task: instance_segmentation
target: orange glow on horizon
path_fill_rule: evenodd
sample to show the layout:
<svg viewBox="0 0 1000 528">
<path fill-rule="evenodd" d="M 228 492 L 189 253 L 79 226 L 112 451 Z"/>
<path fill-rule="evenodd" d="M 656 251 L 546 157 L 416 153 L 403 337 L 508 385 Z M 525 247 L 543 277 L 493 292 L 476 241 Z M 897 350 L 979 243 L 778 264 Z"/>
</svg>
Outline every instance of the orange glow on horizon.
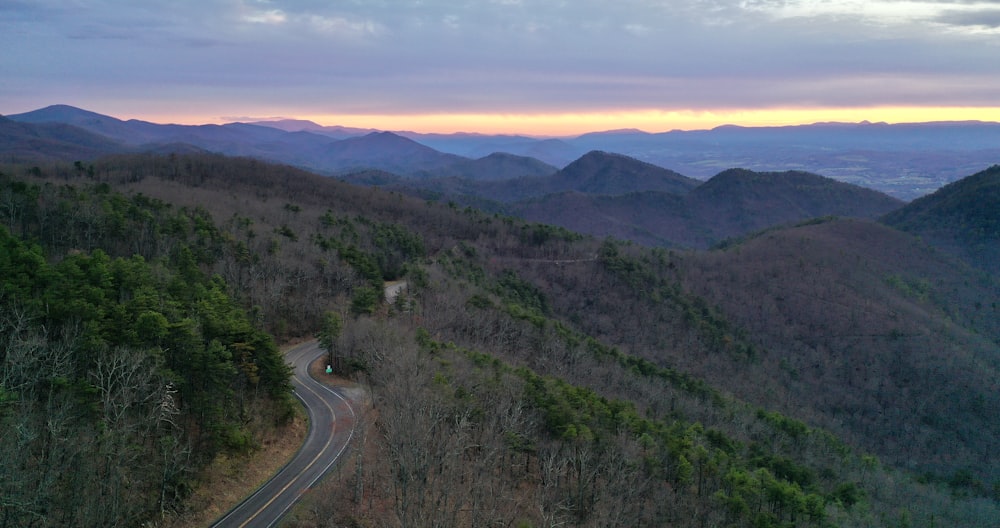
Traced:
<svg viewBox="0 0 1000 528">
<path fill-rule="evenodd" d="M 735 125 L 751 127 L 797 125 L 824 122 L 858 123 L 862 121 L 896 123 L 912 123 L 938 121 L 985 121 L 1000 122 L 1000 107 L 874 107 L 868 108 L 727 109 L 698 111 L 684 110 L 671 111 L 653 110 L 533 114 L 500 113 L 367 115 L 357 114 L 332 114 L 298 115 L 294 112 L 268 111 L 266 115 L 285 115 L 292 119 L 306 119 L 321 125 L 428 133 L 448 133 L 515 134 L 546 137 L 572 136 L 584 133 L 620 129 L 638 129 L 648 132 L 663 132 L 673 130 L 706 130 L 722 125 Z M 136 118 L 163 123 L 189 124 L 226 123 L 224 119 L 174 115 L 160 119 L 150 115 Z"/>
</svg>

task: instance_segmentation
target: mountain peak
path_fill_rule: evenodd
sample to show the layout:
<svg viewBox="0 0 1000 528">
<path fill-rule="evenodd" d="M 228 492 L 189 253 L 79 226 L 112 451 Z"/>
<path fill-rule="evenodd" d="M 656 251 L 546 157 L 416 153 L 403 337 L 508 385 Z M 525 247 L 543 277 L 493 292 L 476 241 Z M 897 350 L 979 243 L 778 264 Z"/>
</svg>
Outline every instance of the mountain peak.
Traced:
<svg viewBox="0 0 1000 528">
<path fill-rule="evenodd" d="M 386 146 L 390 145 L 431 150 L 431 148 L 411 139 L 389 131 L 374 131 L 363 136 L 346 140 L 344 141 L 355 141 Z"/>
<path fill-rule="evenodd" d="M 278 119 L 276 120 L 246 121 L 245 124 L 261 126 L 266 126 L 292 132 L 307 130 L 322 130 L 324 127 L 310 120 L 294 119 Z"/>
<path fill-rule="evenodd" d="M 830 215 L 874 219 L 901 206 L 902 201 L 879 192 L 804 171 L 760 172 L 737 168 L 721 172 L 692 191 L 688 196 L 695 207 L 712 211 L 725 233 L 735 234 L 791 221 Z"/>
<path fill-rule="evenodd" d="M 623 129 L 618 129 L 585 133 L 575 138 L 575 140 L 590 140 L 613 139 L 617 138 L 628 139 L 629 136 L 651 136 L 651 134 L 642 130 L 633 128 L 627 128 Z"/>
<path fill-rule="evenodd" d="M 589 135 L 603 135 L 607 136 L 612 135 L 636 135 L 634 134 L 648 135 L 648 133 L 642 130 L 635 128 L 624 128 L 620 129 L 616 129 L 594 132 Z"/>
<path fill-rule="evenodd" d="M 337 125 L 333 126 L 329 126 L 321 125 L 311 120 L 295 119 L 279 119 L 277 120 L 266 120 L 245 122 L 248 124 L 267 127 L 293 133 L 298 132 L 306 132 L 323 135 L 337 139 L 343 139 L 360 136 L 372 132 L 372 129 L 346 127 Z"/>
<path fill-rule="evenodd" d="M 462 160 L 469 161 L 466 158 L 445 154 L 425 145 L 391 132 L 372 132 L 363 136 L 334 141 L 325 148 L 324 159 L 328 166 L 341 169 L 372 168 L 403 174 L 421 173 L 434 170 Z"/>
<path fill-rule="evenodd" d="M 638 191 L 653 190 L 682 194 L 686 193 L 698 185 L 699 181 L 686 177 L 675 172 L 625 155 L 593 150 L 568 165 L 556 174 L 556 178 L 577 182 L 571 187 L 581 191 L 598 194 L 621 194 Z"/>
<path fill-rule="evenodd" d="M 57 122 L 71 124 L 75 124 L 85 121 L 104 120 L 119 121 L 118 119 L 112 117 L 64 104 L 58 104 L 23 113 L 8 116 L 11 120 L 27 123 L 40 123 Z"/>
<path fill-rule="evenodd" d="M 676 174 L 668 169 L 622 154 L 597 150 L 591 150 L 576 160 L 565 167 L 563 171 L 573 171 L 588 166 L 595 166 L 603 167 L 605 171 L 612 169 L 632 173 L 648 171 L 669 173 Z"/>
<path fill-rule="evenodd" d="M 366 135 L 366 137 L 396 138 L 403 139 L 409 141 L 413 141 L 408 138 L 390 131 L 374 131 Z"/>
</svg>

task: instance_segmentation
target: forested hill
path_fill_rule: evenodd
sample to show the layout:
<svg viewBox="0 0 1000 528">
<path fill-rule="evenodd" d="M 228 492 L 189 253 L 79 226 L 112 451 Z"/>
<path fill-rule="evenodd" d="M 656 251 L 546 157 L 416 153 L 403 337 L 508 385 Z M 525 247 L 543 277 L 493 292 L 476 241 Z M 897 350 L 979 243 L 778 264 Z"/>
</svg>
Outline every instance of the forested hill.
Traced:
<svg viewBox="0 0 1000 528">
<path fill-rule="evenodd" d="M 186 471 L 167 502 L 157 497 L 150 475 L 176 460 L 159 451 L 156 466 L 114 443 L 132 433 L 100 435 L 109 418 L 100 395 L 101 354 L 162 363 L 151 386 L 176 390 L 177 429 L 160 421 L 147 443 L 171 433 L 192 455 L 205 456 L 213 450 L 252 448 L 255 428 L 281 418 L 283 388 L 262 391 L 270 342 L 260 328 L 284 339 L 326 330 L 344 372 L 369 386 L 374 399 L 367 448 L 316 495 L 315 517 L 343 525 L 702 526 L 991 526 L 1000 515 L 995 422 L 997 365 L 996 280 L 981 275 L 971 282 L 968 268 L 899 231 L 867 221 L 829 220 L 768 231 L 713 252 L 678 252 L 590 238 L 567 230 L 352 185 L 282 166 L 212 155 L 107 157 L 89 164 L 0 165 L 5 244 L 25 257 L 6 265 L 4 310 L 33 314 L 20 335 L 62 343 L 44 333 L 68 327 L 85 346 L 50 347 L 78 362 L 65 393 L 60 371 L 32 392 L 4 383 L 6 435 L 34 427 L 45 438 L 39 413 L 55 400 L 93 410 L 63 424 L 90 443 L 93 460 L 115 461 L 118 481 L 144 484 L 99 492 L 124 499 L 113 513 L 97 494 L 72 497 L 92 509 L 53 510 L 51 504 L 108 466 L 41 464 L 55 455 L 43 441 L 22 443 L 19 456 L 0 458 L 2 474 L 55 485 L 2 487 L 4 513 L 42 525 L 125 523 L 182 508 Z M 57 270 L 79 307 L 53 313 L 44 287 L 34 285 L 33 269 Z M 408 289 L 389 306 L 381 295 L 385 280 L 405 279 Z M 212 368 L 191 372 L 170 361 L 207 361 Z M 19 365 L 6 355 L 4 373 Z M 79 324 L 56 323 L 58 313 Z"/>
<path fill-rule="evenodd" d="M 931 194 L 913 201 L 905 207 L 887 214 L 882 220 L 889 225 L 921 237 L 935 245 L 962 257 L 978 267 L 1000 276 L 1000 165 L 994 165 L 986 170 L 952 183 Z"/>
<path fill-rule="evenodd" d="M 217 260 L 224 237 L 205 210 L 177 208 L 156 199 L 121 196 L 105 185 L 71 186 L 35 185 L 3 175 L 0 180 L 5 222 L 0 228 L 0 472 L 0 513 L 6 526 L 91 526 L 140 525 L 155 514 L 181 508 L 197 470 L 219 452 L 242 453 L 254 448 L 255 433 L 291 418 L 293 410 L 288 370 L 272 337 L 253 325 L 251 317 L 230 297 L 227 283 L 204 272 Z"/>
<path fill-rule="evenodd" d="M 591 151 L 568 165 L 550 178 L 547 184 L 549 190 L 542 189 L 546 194 L 568 189 L 590 194 L 616 195 L 642 191 L 656 191 L 685 194 L 702 183 L 698 180 L 686 177 L 673 171 L 618 154 L 599 151 Z"/>
<path fill-rule="evenodd" d="M 651 246 L 705 248 L 729 239 L 781 224 L 789 224 L 820 216 L 837 216 L 874 219 L 903 205 L 902 201 L 879 192 L 817 175 L 798 171 L 772 172 L 757 172 L 741 169 L 729 169 L 684 192 L 665 192 L 652 189 L 610 196 L 595 196 L 578 193 L 560 193 L 512 204 L 507 210 L 533 221 L 550 223 L 597 236 L 613 236 Z"/>
<path fill-rule="evenodd" d="M 16 122 L 0 115 L 0 153 L 4 156 L 6 161 L 33 161 L 40 158 L 65 160 L 70 159 L 89 159 L 108 154 L 125 150 L 124 146 L 108 138 L 71 125 L 59 123 L 31 124 Z"/>
</svg>

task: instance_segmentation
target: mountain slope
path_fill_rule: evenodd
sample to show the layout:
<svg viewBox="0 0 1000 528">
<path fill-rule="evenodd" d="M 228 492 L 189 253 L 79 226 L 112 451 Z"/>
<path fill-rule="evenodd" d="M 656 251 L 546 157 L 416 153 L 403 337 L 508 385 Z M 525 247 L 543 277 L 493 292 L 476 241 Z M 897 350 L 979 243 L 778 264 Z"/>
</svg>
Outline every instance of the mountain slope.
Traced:
<svg viewBox="0 0 1000 528">
<path fill-rule="evenodd" d="M 799 171 L 775 172 L 757 172 L 741 169 L 730 169 L 720 173 L 693 190 L 689 196 L 689 203 L 699 220 L 710 226 L 716 237 L 729 237 L 775 225 L 828 215 L 874 219 L 903 205 L 902 201 L 879 192 L 817 175 Z"/>
<path fill-rule="evenodd" d="M 556 194 L 539 199 L 523 201 L 513 205 L 510 211 L 533 221 L 550 223 L 597 236 L 616 236 L 648 245 L 705 248 L 720 241 L 776 225 L 792 223 L 819 216 L 840 216 L 872 219 L 901 206 L 901 201 L 878 192 L 803 172 L 761 173 L 734 168 L 721 173 L 682 196 L 652 191 L 613 196 L 597 196 L 585 197 Z M 602 218 L 603 222 L 593 222 L 594 218 Z"/>
<path fill-rule="evenodd" d="M 726 318 L 745 330 L 765 353 L 731 382 L 730 389 L 754 401 L 767 402 L 808 421 L 821 424 L 899 465 L 913 465 L 936 474 L 949 474 L 958 466 L 974 468 L 990 482 L 1000 477 L 1000 465 L 994 456 L 1000 425 L 995 418 L 1000 405 L 997 381 L 1000 371 L 1000 307 L 980 302 L 1000 295 L 1000 283 L 978 275 L 968 267 L 909 236 L 879 224 L 856 220 L 832 220 L 793 228 L 769 231 L 725 250 L 687 255 L 681 263 L 681 281 L 685 288 L 719 307 Z M 768 379 L 782 389 L 759 387 L 760 379 Z"/>
<path fill-rule="evenodd" d="M 270 127 L 289 132 L 309 132 L 323 135 L 335 139 L 346 139 L 352 137 L 356 137 L 375 132 L 373 129 L 369 129 L 335 126 L 324 126 L 308 120 L 290 119 L 281 119 L 272 121 L 257 121 L 246 123 L 250 125 Z"/>
<path fill-rule="evenodd" d="M 685 197 L 670 193 L 652 191 L 613 196 L 591 195 L 573 191 L 567 191 L 521 201 L 508 206 L 507 210 L 517 216 L 536 222 L 561 226 L 574 231 L 600 237 L 609 236 L 650 246 L 671 247 L 695 247 L 705 245 L 704 241 L 710 234 L 709 227 L 701 227 L 698 221 L 691 216 L 691 210 Z"/>
<path fill-rule="evenodd" d="M 404 137 L 388 132 L 374 132 L 361 137 L 350 138 L 330 143 L 317 152 L 317 162 L 327 170 L 343 172 L 364 169 L 376 169 L 408 175 L 425 174 L 464 161 L 465 158 L 442 153 Z"/>
<path fill-rule="evenodd" d="M 102 136 L 97 135 L 75 126 L 59 123 L 20 123 L 0 116 L 0 152 L 10 159 L 32 160 L 43 159 L 54 159 L 74 161 L 79 160 L 89 160 L 101 155 L 128 150 L 125 146 Z"/>
<path fill-rule="evenodd" d="M 10 119 L 26 123 L 62 123 L 75 125 L 106 126 L 112 126 L 125 122 L 109 116 L 63 104 L 56 104 L 32 111 L 8 116 Z"/>
<path fill-rule="evenodd" d="M 679 194 L 685 194 L 700 184 L 699 180 L 692 179 L 667 169 L 622 155 L 598 151 L 592 151 L 567 166 L 557 173 L 547 182 L 543 184 L 542 189 L 551 190 L 573 190 L 589 194 L 618 195 L 641 191 L 658 191 Z"/>
<path fill-rule="evenodd" d="M 359 468 L 330 477 L 346 494 L 316 490 L 318 504 L 341 504 L 361 484 L 372 499 L 336 514 L 338 525 L 397 525 L 402 510 L 418 525 L 562 524 L 584 526 L 855 526 L 900 523 L 993 527 L 998 509 L 985 493 L 996 478 L 996 427 L 990 412 L 996 405 L 996 318 L 987 305 L 997 292 L 990 282 L 974 282 L 967 268 L 905 234 L 872 222 L 836 220 L 768 231 L 714 252 L 678 252 L 587 238 L 561 229 L 365 188 L 257 160 L 201 156 L 120 156 L 95 162 L 94 185 L 74 180 L 73 165 L 47 167 L 36 176 L 21 170 L 3 170 L 39 179 L 40 201 L 10 200 L 19 210 L 0 221 L 70 252 L 106 247 L 109 254 L 167 254 L 188 268 L 200 266 L 217 275 L 212 284 L 230 289 L 265 325 L 284 335 L 311 335 L 329 317 L 340 314 L 343 333 L 337 344 L 374 388 L 370 455 Z M 141 213 L 150 207 L 189 214 L 195 243 L 187 253 L 161 239 L 176 227 Z M 68 196 L 91 195 L 107 207 L 65 207 L 58 190 L 68 179 L 76 188 Z M 390 306 L 379 295 L 383 281 L 405 277 L 410 289 Z M 453 501 L 406 501 L 402 490 Z M 941 488 L 916 482 L 910 468 L 929 472 L 923 481 L 948 483 Z M 4 192 L 31 196 L 24 185 L 9 185 Z M 107 223 L 96 218 L 106 210 L 117 214 Z M 233 362 L 249 349 L 234 346 Z"/>
<path fill-rule="evenodd" d="M 525 178 L 548 176 L 559 170 L 553 166 L 534 158 L 499 152 L 495 152 L 484 157 L 468 161 L 459 161 L 436 173 L 440 175 L 458 177 L 476 181 L 501 180 L 510 180 L 518 178 Z"/>
<path fill-rule="evenodd" d="M 52 105 L 44 108 L 20 114 L 9 116 L 12 120 L 27 123 L 63 123 L 79 127 L 89 131 L 127 144 L 136 145 L 152 142 L 167 141 L 167 135 L 164 130 L 169 129 L 172 125 L 159 125 L 143 121 L 134 120 L 126 121 L 105 115 L 67 105 Z"/>
<path fill-rule="evenodd" d="M 594 151 L 583 156 L 556 172 L 541 176 L 526 176 L 518 178 L 482 182 L 466 181 L 422 182 L 414 187 L 431 190 L 468 202 L 470 196 L 508 203 L 537 198 L 552 194 L 577 193 L 588 195 L 618 195 L 644 191 L 656 191 L 679 194 L 686 193 L 700 182 L 666 169 L 624 156 L 609 153 Z M 546 168 L 532 163 L 533 167 Z"/>
<path fill-rule="evenodd" d="M 1000 165 L 994 165 L 986 170 L 952 183 L 927 196 L 918 199 L 903 207 L 884 216 L 882 222 L 920 237 L 935 246 L 957 255 L 978 267 L 1000 276 Z"/>
<path fill-rule="evenodd" d="M 367 170 L 381 170 L 418 178 L 443 177 L 494 180 L 550 175 L 557 169 L 536 159 L 504 153 L 494 153 L 475 160 L 441 152 L 408 138 L 389 132 L 376 132 L 338 127 L 322 127 L 311 122 L 290 120 L 255 123 L 231 123 L 223 125 L 191 125 L 158 124 L 135 120 L 127 121 L 66 105 L 54 105 L 45 108 L 12 116 L 12 120 L 20 123 L 52 127 L 58 124 L 74 126 L 127 145 L 138 151 L 165 152 L 176 150 L 187 152 L 202 150 L 234 156 L 245 156 L 289 164 L 326 173 L 340 173 Z M 456 134 L 452 141 L 475 140 L 482 144 L 482 136 Z M 78 138 L 84 148 L 94 139 Z M 514 137 L 511 141 L 527 141 L 534 144 L 535 140 Z M 9 139 L 10 149 L 21 149 Z M 71 143 L 75 139 L 64 134 L 64 140 Z M 360 132 L 371 132 L 360 137 Z"/>
<path fill-rule="evenodd" d="M 309 163 L 308 151 L 329 143 L 330 138 L 308 133 L 290 133 L 265 126 L 237 123 L 222 125 L 191 125 L 159 124 L 137 120 L 123 120 L 66 105 L 54 105 L 39 110 L 11 116 L 12 120 L 25 123 L 69 124 L 139 149 L 153 151 L 162 150 L 166 144 L 190 145 L 200 149 L 232 155 L 242 155 L 299 164 Z"/>
</svg>

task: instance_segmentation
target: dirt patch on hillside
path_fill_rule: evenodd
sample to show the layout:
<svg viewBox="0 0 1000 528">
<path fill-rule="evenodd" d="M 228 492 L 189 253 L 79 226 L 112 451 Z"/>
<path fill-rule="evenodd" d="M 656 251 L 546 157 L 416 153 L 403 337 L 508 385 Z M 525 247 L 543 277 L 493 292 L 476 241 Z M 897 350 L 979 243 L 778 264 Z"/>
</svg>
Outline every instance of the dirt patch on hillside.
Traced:
<svg viewBox="0 0 1000 528">
<path fill-rule="evenodd" d="M 191 497 L 185 501 L 186 511 L 170 517 L 155 525 L 164 528 L 197 528 L 208 526 L 261 486 L 293 457 L 303 443 L 307 429 L 307 423 L 304 417 L 298 415 L 291 423 L 266 435 L 260 440 L 260 449 L 244 456 L 219 455 L 199 476 L 197 488 Z"/>
</svg>

